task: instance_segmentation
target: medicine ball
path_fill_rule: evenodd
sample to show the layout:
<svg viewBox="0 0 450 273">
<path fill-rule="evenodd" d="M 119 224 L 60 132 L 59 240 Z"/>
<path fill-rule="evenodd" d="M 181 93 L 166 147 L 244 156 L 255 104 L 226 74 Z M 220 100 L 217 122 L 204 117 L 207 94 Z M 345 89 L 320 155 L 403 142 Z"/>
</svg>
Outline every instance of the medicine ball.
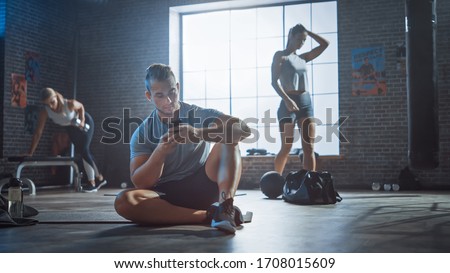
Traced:
<svg viewBox="0 0 450 273">
<path fill-rule="evenodd" d="M 278 172 L 274 171 L 270 171 L 268 172 L 267 172 L 261 177 L 260 182 L 260 188 L 264 195 L 265 194 L 269 199 L 274 199 L 278 197 L 282 194 L 285 181 L 285 179 Z"/>
</svg>

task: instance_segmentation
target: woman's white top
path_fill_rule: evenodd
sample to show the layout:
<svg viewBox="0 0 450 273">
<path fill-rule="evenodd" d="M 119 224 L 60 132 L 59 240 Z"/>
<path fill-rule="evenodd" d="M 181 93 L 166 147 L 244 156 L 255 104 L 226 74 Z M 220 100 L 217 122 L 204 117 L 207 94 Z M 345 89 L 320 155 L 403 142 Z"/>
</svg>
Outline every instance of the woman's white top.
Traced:
<svg viewBox="0 0 450 273">
<path fill-rule="evenodd" d="M 296 54 L 290 54 L 286 58 L 281 66 L 280 81 L 282 88 L 286 91 L 294 91 L 292 90 L 301 91 L 305 91 L 309 92 L 308 78 L 307 71 L 307 66 L 305 60 L 301 58 Z"/>
<path fill-rule="evenodd" d="M 78 113 L 77 112 L 73 110 L 69 110 L 67 101 L 65 98 L 63 101 L 62 109 L 61 113 L 54 112 L 52 109 L 47 106 L 45 106 L 45 108 L 48 114 L 48 117 L 55 123 L 62 126 L 66 126 L 71 125 L 72 120 L 78 117 Z"/>
</svg>

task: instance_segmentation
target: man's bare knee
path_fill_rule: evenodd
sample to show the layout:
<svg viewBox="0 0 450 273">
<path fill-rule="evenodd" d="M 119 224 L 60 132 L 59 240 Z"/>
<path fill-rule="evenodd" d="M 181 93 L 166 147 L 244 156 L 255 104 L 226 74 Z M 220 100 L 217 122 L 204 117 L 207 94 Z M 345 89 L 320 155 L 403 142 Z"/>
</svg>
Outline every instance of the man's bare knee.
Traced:
<svg viewBox="0 0 450 273">
<path fill-rule="evenodd" d="M 114 207 L 117 213 L 122 216 L 126 218 L 126 216 L 129 211 L 131 206 L 130 197 L 130 191 L 121 191 L 117 196 L 114 203 Z"/>
</svg>

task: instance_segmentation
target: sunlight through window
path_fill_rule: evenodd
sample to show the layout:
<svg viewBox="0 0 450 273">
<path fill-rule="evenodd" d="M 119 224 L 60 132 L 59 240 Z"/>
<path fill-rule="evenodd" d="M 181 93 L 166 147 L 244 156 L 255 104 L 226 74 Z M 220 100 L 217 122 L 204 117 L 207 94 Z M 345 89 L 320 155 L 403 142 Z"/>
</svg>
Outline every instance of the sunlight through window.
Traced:
<svg viewBox="0 0 450 273">
<path fill-rule="evenodd" d="M 330 130 L 339 118 L 337 24 L 337 12 L 336 1 L 314 3 L 273 5 L 275 6 L 225 10 L 200 13 L 182 14 L 182 97 L 184 101 L 203 107 L 212 107 L 247 121 L 258 133 L 258 137 L 240 144 L 243 156 L 247 149 L 255 148 L 266 149 L 270 153 L 277 153 L 281 145 L 276 112 L 282 100 L 271 86 L 271 64 L 274 53 L 285 48 L 289 29 L 299 23 L 328 40 L 330 44 L 323 54 L 308 64 L 310 89 L 313 101 L 315 116 L 318 120 L 316 134 L 319 140 L 315 145 L 315 150 L 321 155 L 339 155 L 339 140 L 335 134 L 336 130 Z M 318 45 L 311 38 L 296 54 L 300 54 Z M 302 148 L 298 139 L 293 148 Z"/>
</svg>

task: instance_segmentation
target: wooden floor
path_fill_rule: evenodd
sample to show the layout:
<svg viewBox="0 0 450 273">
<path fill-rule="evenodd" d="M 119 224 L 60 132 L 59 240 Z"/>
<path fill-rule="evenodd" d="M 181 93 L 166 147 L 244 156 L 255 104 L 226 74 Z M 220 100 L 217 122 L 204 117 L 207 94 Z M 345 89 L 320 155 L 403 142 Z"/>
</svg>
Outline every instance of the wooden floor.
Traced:
<svg viewBox="0 0 450 273">
<path fill-rule="evenodd" d="M 309 206 L 292 205 L 280 200 L 269 200 L 258 190 L 240 190 L 234 202 L 244 211 L 252 211 L 254 215 L 252 223 L 245 224 L 235 235 L 228 235 L 207 226 L 186 225 L 176 226 L 138 226 L 123 219 L 116 214 L 113 208 L 114 195 L 118 193 L 120 189 L 103 189 L 96 193 L 77 193 L 67 189 L 56 191 L 38 190 L 36 196 L 25 196 L 25 203 L 33 206 L 41 212 L 36 218 L 41 222 L 35 226 L 4 228 L 0 229 L 0 252 L 90 253 L 95 252 L 148 252 L 165 253 L 169 252 L 228 253 L 281 253 L 313 252 L 324 253 L 371 253 L 450 252 L 450 192 L 395 192 L 343 191 L 339 192 L 345 200 L 335 205 Z"/>
</svg>

